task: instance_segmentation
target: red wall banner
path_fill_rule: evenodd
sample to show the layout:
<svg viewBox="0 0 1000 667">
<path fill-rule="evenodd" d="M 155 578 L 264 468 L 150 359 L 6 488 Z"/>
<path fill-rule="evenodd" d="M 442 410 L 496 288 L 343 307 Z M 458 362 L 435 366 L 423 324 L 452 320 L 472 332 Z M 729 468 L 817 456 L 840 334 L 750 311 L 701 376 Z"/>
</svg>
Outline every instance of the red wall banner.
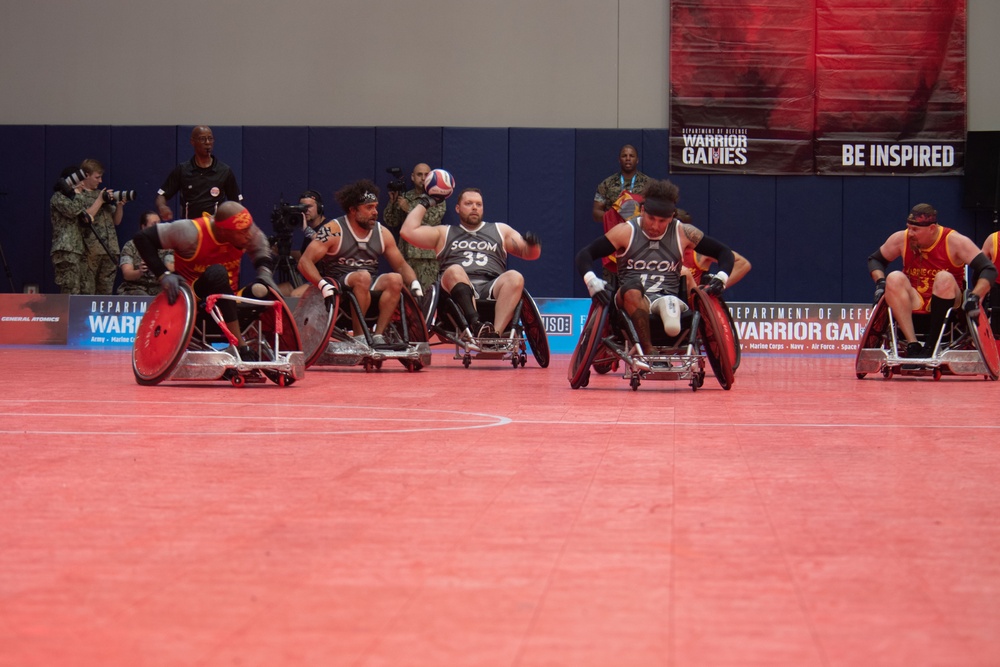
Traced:
<svg viewBox="0 0 1000 667">
<path fill-rule="evenodd" d="M 670 101 L 670 171 L 680 173 L 830 174 L 962 174 L 966 118 L 966 0 L 671 0 Z"/>
</svg>

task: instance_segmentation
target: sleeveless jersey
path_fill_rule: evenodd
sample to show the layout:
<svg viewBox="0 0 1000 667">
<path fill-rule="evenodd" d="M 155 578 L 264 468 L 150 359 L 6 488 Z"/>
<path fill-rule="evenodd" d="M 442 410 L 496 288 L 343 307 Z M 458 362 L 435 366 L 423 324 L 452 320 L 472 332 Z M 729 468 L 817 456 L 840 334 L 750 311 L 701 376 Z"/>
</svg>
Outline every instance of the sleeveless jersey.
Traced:
<svg viewBox="0 0 1000 667">
<path fill-rule="evenodd" d="M 629 244 L 617 256 L 620 279 L 623 284 L 630 279 L 639 279 L 643 284 L 645 293 L 653 298 L 663 295 L 675 295 L 679 294 L 680 274 L 682 263 L 681 243 L 679 238 L 680 224 L 676 218 L 668 225 L 664 234 L 660 239 L 651 239 L 641 231 L 641 217 L 628 223 L 632 229 Z"/>
<path fill-rule="evenodd" d="M 471 231 L 460 225 L 449 226 L 445 244 L 438 255 L 440 266 L 439 276 L 449 266 L 460 263 L 471 280 L 493 280 L 505 271 L 507 255 L 501 235 L 496 223 L 482 223 L 478 229 Z"/>
<path fill-rule="evenodd" d="M 710 267 L 712 263 L 711 259 L 694 251 L 693 247 L 689 247 L 684 251 L 683 258 L 683 265 L 691 270 L 693 280 L 696 285 L 700 283 L 701 277 Z"/>
<path fill-rule="evenodd" d="M 965 263 L 952 259 L 948 245 L 948 238 L 954 230 L 950 228 L 940 227 L 938 237 L 928 248 L 917 251 L 909 245 L 909 235 L 904 236 L 903 258 L 903 271 L 907 276 L 911 284 L 921 296 L 923 306 L 914 312 L 929 312 L 934 277 L 940 270 L 949 271 L 954 277 L 961 290 L 965 290 Z"/>
<path fill-rule="evenodd" d="M 379 258 L 383 253 L 381 222 L 376 224 L 366 237 L 357 237 L 345 215 L 334 220 L 339 223 L 342 231 L 339 249 L 334 253 L 329 253 L 316 265 L 321 275 L 332 277 L 339 281 L 354 271 L 363 270 L 367 271 L 374 277 L 378 272 Z"/>
<path fill-rule="evenodd" d="M 175 271 L 192 284 L 201 277 L 209 266 L 219 264 L 226 269 L 231 287 L 234 293 L 239 289 L 239 282 L 240 266 L 244 250 L 235 247 L 227 243 L 221 243 L 212 235 L 209 216 L 204 216 L 190 221 L 195 225 L 198 235 L 196 248 L 193 257 L 187 258 L 175 252 Z"/>
</svg>

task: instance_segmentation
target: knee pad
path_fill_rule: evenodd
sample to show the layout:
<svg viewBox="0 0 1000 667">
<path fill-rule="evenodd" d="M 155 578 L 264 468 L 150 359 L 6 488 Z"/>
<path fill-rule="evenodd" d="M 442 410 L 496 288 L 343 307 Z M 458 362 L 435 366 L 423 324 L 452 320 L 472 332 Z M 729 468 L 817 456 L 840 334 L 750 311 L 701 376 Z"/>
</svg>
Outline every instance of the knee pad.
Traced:
<svg viewBox="0 0 1000 667">
<path fill-rule="evenodd" d="M 680 331 L 681 314 L 688 309 L 687 305 L 676 296 L 671 295 L 658 298 L 650 305 L 650 311 L 659 315 L 663 324 L 664 330 L 669 336 L 676 336 Z"/>
</svg>

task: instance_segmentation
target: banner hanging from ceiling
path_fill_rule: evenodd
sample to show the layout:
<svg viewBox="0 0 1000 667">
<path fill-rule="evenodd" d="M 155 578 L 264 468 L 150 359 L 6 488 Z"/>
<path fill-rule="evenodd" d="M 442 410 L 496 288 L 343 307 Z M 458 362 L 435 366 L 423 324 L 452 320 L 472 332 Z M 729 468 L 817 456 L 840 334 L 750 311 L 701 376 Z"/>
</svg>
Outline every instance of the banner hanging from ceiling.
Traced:
<svg viewBox="0 0 1000 667">
<path fill-rule="evenodd" d="M 875 174 L 946 175 L 963 173 L 966 120 L 966 0 L 671 0 L 670 53 L 670 167 L 676 173 L 808 174 L 871 175 Z"/>
</svg>

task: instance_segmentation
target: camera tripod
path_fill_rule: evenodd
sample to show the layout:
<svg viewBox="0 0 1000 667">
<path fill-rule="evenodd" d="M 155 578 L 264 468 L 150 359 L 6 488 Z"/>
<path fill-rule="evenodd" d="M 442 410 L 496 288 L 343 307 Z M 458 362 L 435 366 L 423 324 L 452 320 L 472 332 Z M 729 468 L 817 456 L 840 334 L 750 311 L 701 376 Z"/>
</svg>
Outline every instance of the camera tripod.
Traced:
<svg viewBox="0 0 1000 667">
<path fill-rule="evenodd" d="M 271 240 L 276 251 L 276 259 L 273 271 L 274 280 L 278 284 L 289 283 L 293 289 L 299 287 L 305 281 L 297 269 L 297 263 L 291 255 L 291 235 L 290 234 L 279 234 Z"/>
</svg>

